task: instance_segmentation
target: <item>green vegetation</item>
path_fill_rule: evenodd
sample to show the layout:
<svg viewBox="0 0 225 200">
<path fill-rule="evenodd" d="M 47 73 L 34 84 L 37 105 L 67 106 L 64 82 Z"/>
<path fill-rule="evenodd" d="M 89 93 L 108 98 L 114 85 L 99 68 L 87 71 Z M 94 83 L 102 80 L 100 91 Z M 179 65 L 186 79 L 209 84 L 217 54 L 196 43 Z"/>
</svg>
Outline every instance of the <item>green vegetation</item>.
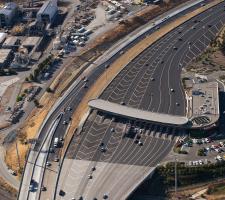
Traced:
<svg viewBox="0 0 225 200">
<path fill-rule="evenodd" d="M 28 89 L 24 89 L 23 93 L 24 92 L 26 94 L 28 94 Z"/>
<path fill-rule="evenodd" d="M 37 81 L 39 75 L 47 70 L 51 65 L 53 61 L 53 56 L 51 55 L 47 57 L 43 62 L 39 64 L 37 68 L 34 70 L 33 74 L 30 74 L 29 79 L 31 81 Z"/>
<path fill-rule="evenodd" d="M 30 74 L 29 76 L 29 80 L 32 81 L 34 80 L 34 78 L 33 74 Z"/>
<path fill-rule="evenodd" d="M 222 42 L 219 43 L 219 47 L 222 52 L 225 53 L 225 33 L 223 34 L 221 40 L 222 38 Z"/>
<path fill-rule="evenodd" d="M 47 89 L 46 87 L 46 92 L 51 93 L 54 91 L 49 87 Z"/>
<path fill-rule="evenodd" d="M 207 137 L 212 133 L 202 130 L 191 130 L 189 131 L 190 137 L 198 139 L 199 138 L 203 138 Z"/>
<path fill-rule="evenodd" d="M 188 152 L 184 150 L 179 150 L 178 153 L 181 154 L 188 154 Z"/>
<path fill-rule="evenodd" d="M 187 166 L 186 167 L 184 163 L 180 163 L 177 165 L 178 185 L 179 186 L 187 186 L 192 184 L 204 182 L 213 180 L 213 179 L 225 177 L 225 164 L 224 162 L 220 162 L 220 163 L 204 165 L 196 167 L 191 167 Z M 169 163 L 165 166 L 161 166 L 156 169 L 156 174 L 162 178 L 164 184 L 167 188 L 175 186 L 174 185 L 174 163 Z"/>
<path fill-rule="evenodd" d="M 206 156 L 204 149 L 198 149 L 198 151 L 197 155 L 200 156 Z"/>
<path fill-rule="evenodd" d="M 221 183 L 216 184 L 212 185 L 209 185 L 208 189 L 207 190 L 207 194 L 210 195 L 225 195 L 225 183 L 223 182 Z"/>
<path fill-rule="evenodd" d="M 19 95 L 18 95 L 16 99 L 16 102 L 18 102 L 22 101 L 23 97 Z"/>
</svg>

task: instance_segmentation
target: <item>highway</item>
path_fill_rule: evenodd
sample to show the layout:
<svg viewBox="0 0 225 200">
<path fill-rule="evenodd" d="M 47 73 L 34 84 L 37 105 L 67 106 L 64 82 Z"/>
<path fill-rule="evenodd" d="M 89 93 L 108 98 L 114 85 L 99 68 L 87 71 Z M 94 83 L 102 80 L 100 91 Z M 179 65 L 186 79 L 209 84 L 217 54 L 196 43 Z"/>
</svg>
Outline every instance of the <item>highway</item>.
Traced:
<svg viewBox="0 0 225 200">
<path fill-rule="evenodd" d="M 136 183 L 158 164 L 168 153 L 172 147 L 175 141 L 174 136 L 177 129 L 133 121 L 112 116 L 108 116 L 103 113 L 93 111 L 86 122 L 80 138 L 74 138 L 68 152 L 67 158 L 64 163 L 58 186 L 57 199 L 67 199 L 84 195 L 91 198 L 96 195 L 101 195 L 105 192 L 112 194 L 118 190 L 118 196 L 110 198 L 120 199 L 121 195 L 125 195 L 124 191 L 130 192 L 136 184 L 125 184 L 122 186 L 116 183 L 121 181 L 132 183 L 132 180 L 137 180 Z M 180 59 L 183 67 L 193 58 L 192 51 L 199 55 L 209 42 L 209 38 L 204 39 L 204 44 L 202 49 L 196 53 L 195 46 L 195 42 L 202 37 L 215 37 L 207 33 L 203 34 L 201 27 L 204 22 L 200 23 L 195 23 L 191 21 L 186 23 L 180 29 L 181 33 L 177 33 L 177 30 L 173 31 L 150 47 L 123 69 L 116 78 L 107 88 L 100 98 L 118 103 L 122 101 L 127 105 L 136 108 L 146 109 L 150 111 L 181 115 L 185 115 L 183 92 L 181 86 L 176 82 L 179 80 L 181 67 L 177 61 Z M 49 131 L 51 123 L 62 112 L 64 112 L 62 121 L 66 121 L 69 123 L 70 117 L 84 95 L 87 89 L 83 87 L 85 83 L 79 79 L 76 83 L 76 86 L 70 90 L 68 96 L 57 104 L 57 108 L 52 112 L 39 133 L 37 144 L 33 148 L 32 152 L 40 152 L 43 140 Z M 49 172 L 56 174 L 58 169 L 57 164 L 52 161 L 59 154 L 60 150 L 56 150 L 54 156 L 49 152 L 47 160 L 54 163 L 52 167 L 47 168 L 43 167 L 46 171 L 43 176 L 43 180 L 41 184 L 47 187 L 47 192 L 38 192 L 34 199 L 48 199 L 48 193 L 54 191 L 54 184 L 50 184 L 52 180 L 45 180 L 50 177 Z M 215 16 L 215 11 L 214 16 L 208 17 L 209 13 L 204 13 L 199 16 L 201 20 L 206 19 L 207 23 L 211 20 L 214 26 L 220 28 L 223 23 L 223 14 Z M 88 78 L 88 85 L 92 84 L 104 70 L 105 64 L 95 68 Z M 68 124 L 59 123 L 55 133 L 54 137 L 64 137 L 65 131 L 68 127 Z M 29 186 L 23 180 L 19 199 L 33 199 L 26 195 Z M 141 130 L 141 140 L 144 146 L 134 145 L 134 140 L 135 134 Z M 175 93 L 178 98 L 179 106 L 175 105 L 175 96 L 170 95 L 168 85 L 174 84 Z M 93 172 L 93 178 L 96 175 L 96 179 L 88 179 L 87 176 L 92 166 L 96 166 L 97 171 Z M 102 140 L 107 149 L 105 153 L 100 152 L 98 146 Z M 124 137 L 124 134 L 129 126 L 131 126 L 131 135 Z M 61 188 L 67 194 L 63 197 L 59 197 L 58 192 Z M 116 186 L 109 192 L 107 188 L 111 183 Z M 99 185 L 100 189 L 96 192 L 96 187 L 91 187 L 93 183 Z M 190 48 L 186 49 L 188 43 L 186 39 L 193 42 Z M 110 63 L 118 57 L 118 53 L 107 62 Z M 153 85 L 150 85 L 149 77 L 154 76 Z M 182 41 L 176 39 L 177 34 L 183 37 Z M 107 177 L 107 180 L 101 182 L 102 178 L 97 178 L 102 176 Z M 196 25 L 196 29 L 187 30 L 188 28 Z M 83 169 L 83 174 L 78 171 L 73 169 Z M 211 28 L 214 34 L 219 30 Z M 174 50 L 172 45 L 177 45 L 178 49 Z M 169 78 L 171 74 L 175 75 L 173 79 Z M 148 95 L 152 88 L 153 95 Z M 125 87 L 121 89 L 120 81 Z M 112 128 L 115 130 L 113 136 L 111 132 Z M 134 98 L 140 94 L 142 98 Z M 178 51 L 183 55 L 181 59 Z M 165 92 L 166 101 L 164 95 L 161 91 Z M 33 172 L 36 167 L 31 167 Z M 74 181 L 77 177 L 80 181 Z M 157 89 L 153 90 L 155 84 Z M 161 58 L 165 62 L 160 62 Z M 117 172 L 117 177 L 113 174 Z M 73 186 L 76 182 L 77 187 Z M 132 90 L 137 86 L 139 88 Z M 136 93 L 140 89 L 140 93 Z M 71 110 L 67 109 L 71 106 Z M 104 174 L 108 171 L 108 175 Z M 79 176 L 75 175 L 79 172 Z M 72 186 L 67 188 L 68 185 Z"/>
<path fill-rule="evenodd" d="M 105 193 L 111 199 L 125 199 L 133 189 L 137 182 L 145 177 L 170 151 L 175 141 L 174 136 L 184 134 L 184 130 L 138 121 L 125 119 L 113 116 L 93 110 L 85 123 L 80 136 L 76 136 L 72 142 L 63 165 L 57 191 L 57 199 L 70 199 L 74 198 L 93 199 L 93 198 L 102 199 Z M 185 114 L 185 100 L 180 78 L 181 69 L 186 66 L 195 58 L 203 52 L 219 31 L 222 26 L 225 22 L 225 16 L 224 7 L 221 5 L 212 8 L 180 26 L 152 45 L 137 57 L 122 70 L 104 91 L 100 97 L 105 100 L 120 104 L 124 104 L 131 107 L 156 112 L 184 116 Z M 140 134 L 142 145 L 134 144 L 138 134 Z M 103 153 L 100 148 L 101 142 L 106 149 Z M 65 192 L 64 196 L 58 196 L 60 190 Z M 127 134 L 127 127 L 131 127 Z M 93 166 L 97 169 L 92 171 Z"/>
</svg>

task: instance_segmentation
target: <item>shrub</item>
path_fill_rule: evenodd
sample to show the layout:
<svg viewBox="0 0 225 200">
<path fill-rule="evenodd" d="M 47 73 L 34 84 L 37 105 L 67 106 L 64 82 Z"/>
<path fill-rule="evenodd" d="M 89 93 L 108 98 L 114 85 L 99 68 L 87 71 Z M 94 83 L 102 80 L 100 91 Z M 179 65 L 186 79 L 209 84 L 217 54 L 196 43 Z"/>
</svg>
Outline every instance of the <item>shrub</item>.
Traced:
<svg viewBox="0 0 225 200">
<path fill-rule="evenodd" d="M 47 89 L 46 87 L 46 92 L 51 93 L 53 92 L 51 88 L 49 86 Z"/>
<path fill-rule="evenodd" d="M 16 99 L 17 102 L 22 101 L 23 97 L 18 95 Z"/>
<path fill-rule="evenodd" d="M 205 152 L 204 149 L 199 149 L 197 154 L 199 155 L 197 156 L 205 156 Z"/>
</svg>

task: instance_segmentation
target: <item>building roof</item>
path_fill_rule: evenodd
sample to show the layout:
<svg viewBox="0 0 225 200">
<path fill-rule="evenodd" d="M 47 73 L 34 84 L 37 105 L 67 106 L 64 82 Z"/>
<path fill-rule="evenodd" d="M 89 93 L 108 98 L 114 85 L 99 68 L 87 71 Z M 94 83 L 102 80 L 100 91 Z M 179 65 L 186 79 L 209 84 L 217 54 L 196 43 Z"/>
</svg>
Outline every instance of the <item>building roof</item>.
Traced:
<svg viewBox="0 0 225 200">
<path fill-rule="evenodd" d="M 34 46 L 38 44 L 40 40 L 41 37 L 28 37 L 23 41 L 22 46 Z"/>
<path fill-rule="evenodd" d="M 5 46 L 10 46 L 8 47 L 13 46 L 14 46 L 18 40 L 18 37 L 14 36 L 11 36 L 7 38 L 3 44 L 3 48 Z"/>
<path fill-rule="evenodd" d="M 192 118 L 191 118 L 193 125 L 193 127 L 202 127 L 207 126 L 211 124 L 214 124 L 219 118 L 220 113 L 219 108 L 219 100 L 218 87 L 218 83 L 216 82 L 206 82 L 204 83 L 198 83 L 193 86 L 192 93 Z"/>
<path fill-rule="evenodd" d="M 0 33 L 0 43 L 3 43 L 5 40 L 7 36 L 7 33 L 1 32 Z"/>
<path fill-rule="evenodd" d="M 37 15 L 47 14 L 51 14 L 56 12 L 57 8 L 57 2 L 54 0 L 48 0 L 50 1 L 46 1 L 42 6 L 38 12 Z"/>
<path fill-rule="evenodd" d="M 111 113 L 113 114 L 131 118 L 136 119 L 153 122 L 165 124 L 176 125 L 183 125 L 187 124 L 188 120 L 188 118 L 182 116 L 178 116 L 166 114 L 157 113 L 141 110 L 118 104 L 103 100 L 99 99 L 95 99 L 89 101 L 88 105 L 93 108 Z"/>
<path fill-rule="evenodd" d="M 9 55 L 10 55 L 11 51 L 11 49 L 0 49 L 0 64 L 2 64 L 7 60 Z"/>
<path fill-rule="evenodd" d="M 13 2 L 9 2 L 5 4 L 5 6 L 0 9 L 0 14 L 9 15 L 11 15 L 12 11 L 13 13 L 14 11 L 17 7 L 17 4 Z"/>
</svg>

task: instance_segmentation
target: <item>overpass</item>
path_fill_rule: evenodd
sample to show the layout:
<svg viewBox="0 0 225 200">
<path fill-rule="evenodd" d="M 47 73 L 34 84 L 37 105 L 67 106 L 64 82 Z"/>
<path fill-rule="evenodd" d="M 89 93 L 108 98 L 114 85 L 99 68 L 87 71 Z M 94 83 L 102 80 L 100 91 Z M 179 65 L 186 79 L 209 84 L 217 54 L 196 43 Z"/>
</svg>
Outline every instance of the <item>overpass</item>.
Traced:
<svg viewBox="0 0 225 200">
<path fill-rule="evenodd" d="M 170 125 L 180 126 L 184 125 L 188 123 L 188 118 L 183 116 L 172 115 L 159 113 L 142 110 L 114 103 L 100 99 L 94 99 L 89 101 L 88 105 L 92 108 L 102 111 L 112 114 L 129 118 L 152 122 L 165 124 Z"/>
</svg>

